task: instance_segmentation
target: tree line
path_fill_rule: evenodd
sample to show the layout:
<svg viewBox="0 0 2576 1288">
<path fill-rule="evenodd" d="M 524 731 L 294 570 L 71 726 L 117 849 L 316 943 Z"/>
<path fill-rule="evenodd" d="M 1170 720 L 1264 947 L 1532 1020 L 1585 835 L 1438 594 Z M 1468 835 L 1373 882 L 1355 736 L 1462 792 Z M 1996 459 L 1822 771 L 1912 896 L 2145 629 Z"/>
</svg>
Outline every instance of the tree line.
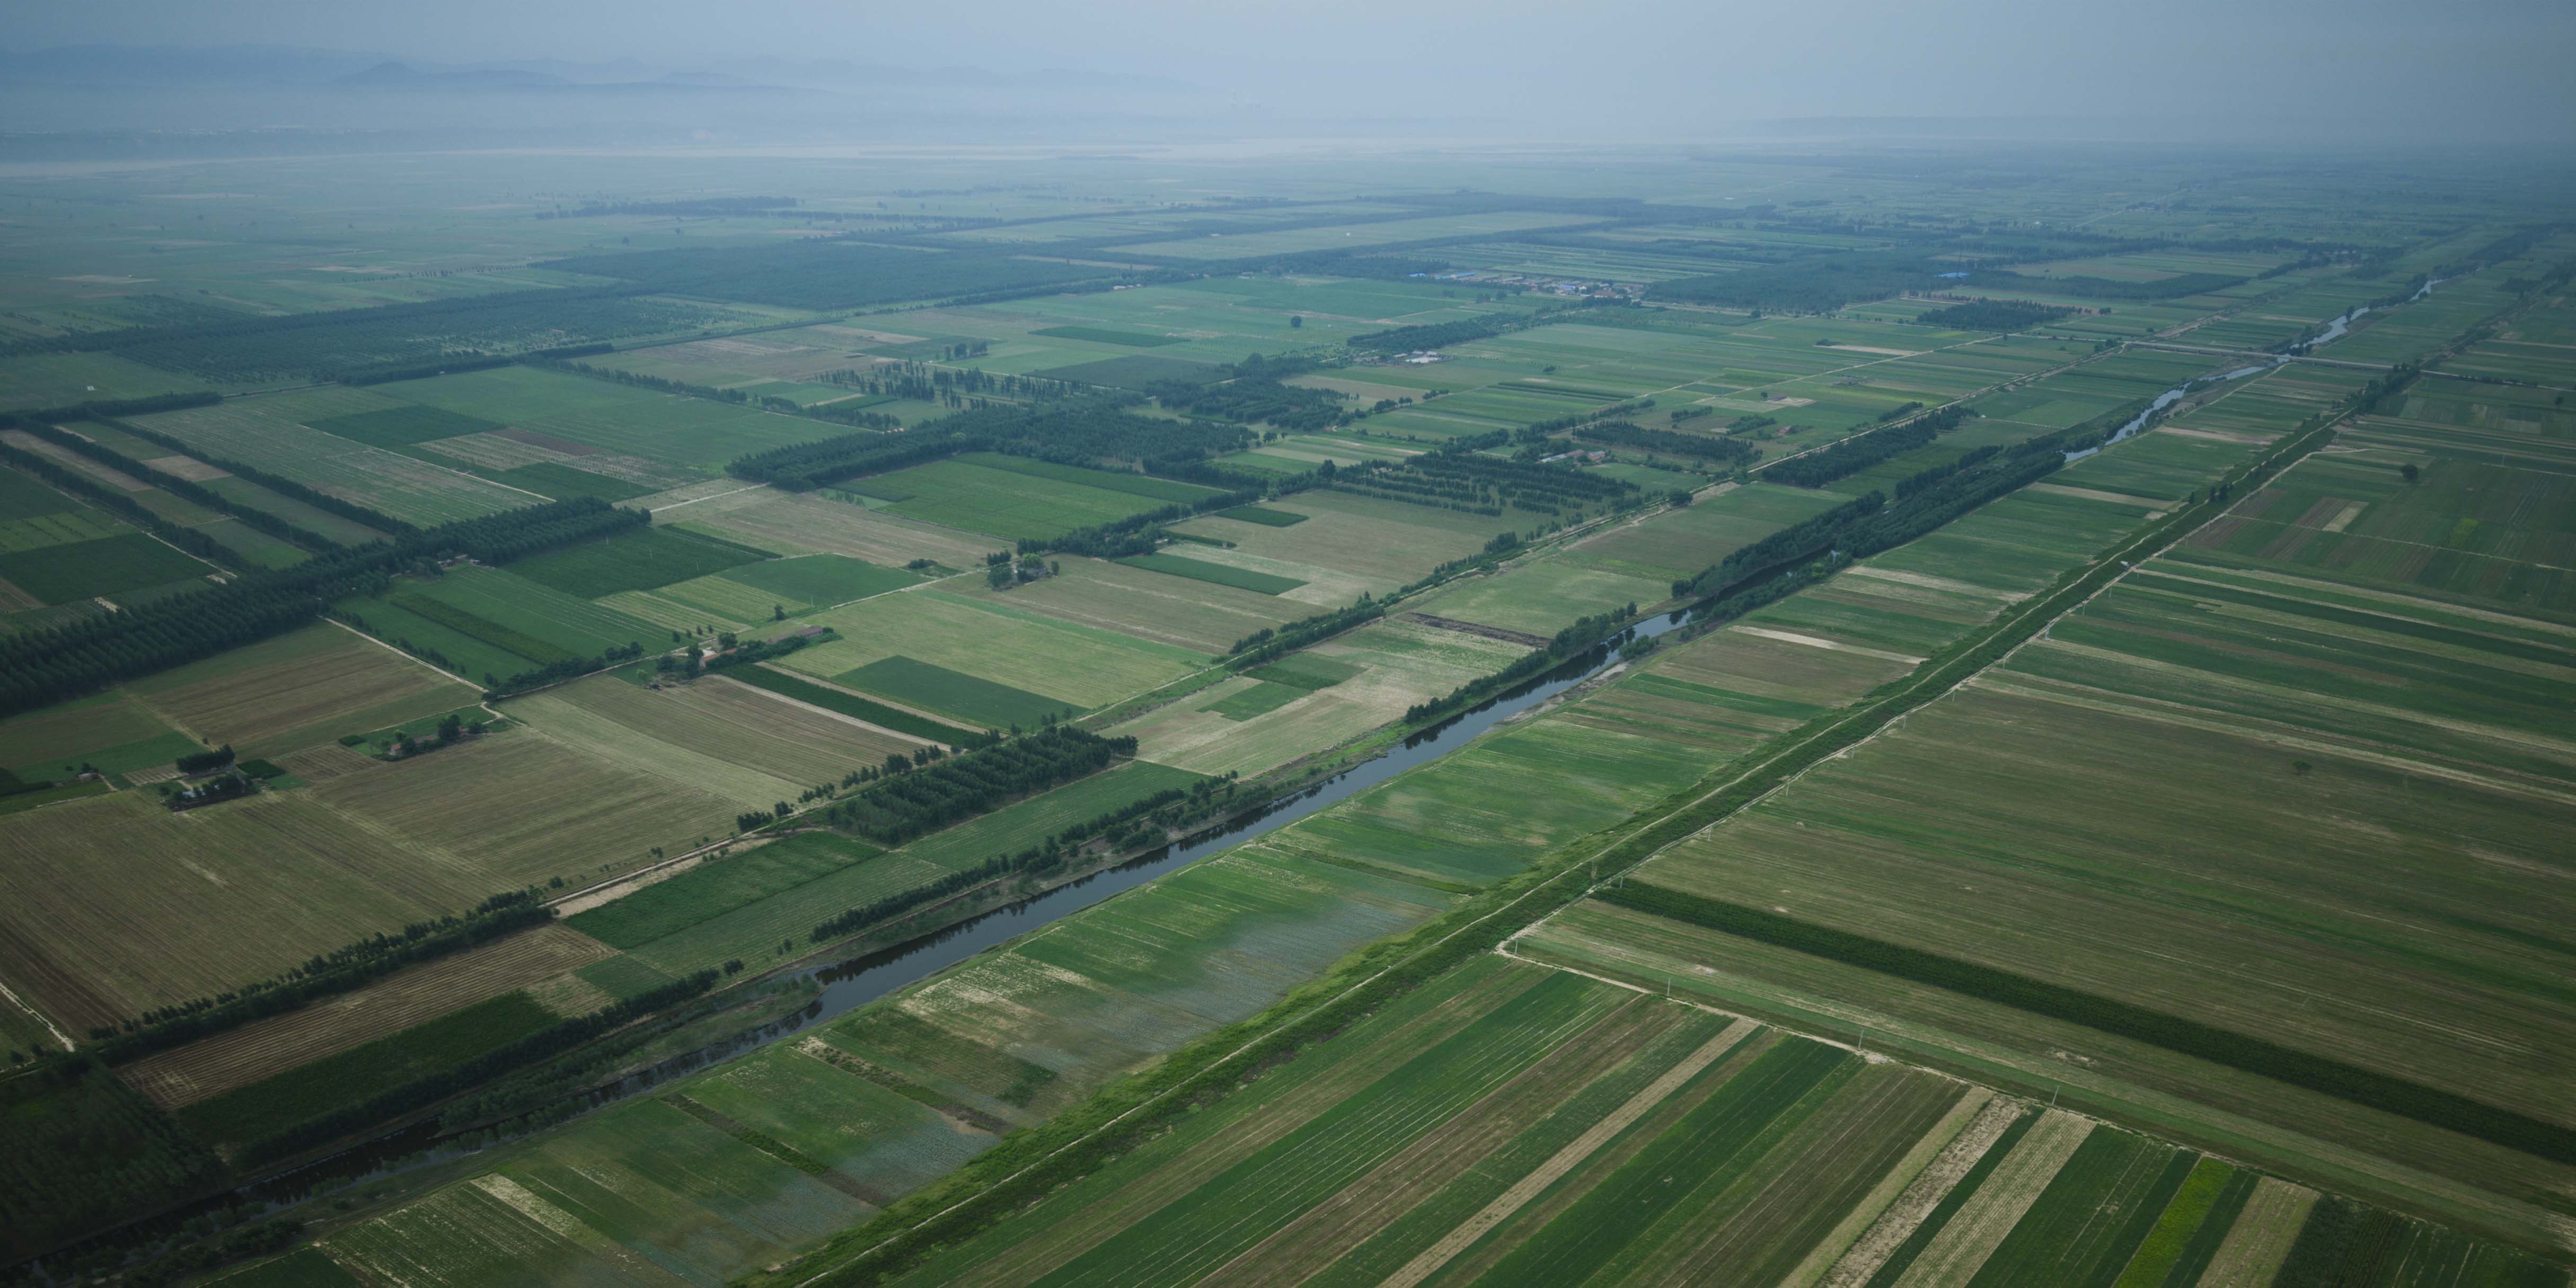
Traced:
<svg viewBox="0 0 2576 1288">
<path fill-rule="evenodd" d="M 1222 778 L 1205 778 L 1189 787 L 1165 789 L 1106 811 L 1052 833 L 1041 843 L 1007 855 L 997 855 L 986 862 L 848 909 L 816 925 L 809 934 L 809 942 L 821 943 L 841 938 L 902 913 L 1013 872 L 1042 873 L 1059 869 L 1091 838 L 1108 835 L 1114 848 L 1153 841 L 1182 819 L 1177 805 L 1212 806 L 1221 794 L 1231 799 L 1235 776 L 1230 773 Z M 1151 819 L 1125 832 L 1116 831 L 1124 822 Z"/>
<path fill-rule="evenodd" d="M 1665 455 L 1689 457 L 1731 467 L 1746 466 L 1759 459 L 1761 451 L 1750 443 L 1734 439 L 1642 427 L 1624 419 L 1585 425 L 1572 431 L 1576 439 L 1638 449 Z"/>
<path fill-rule="evenodd" d="M 1817 451 L 1782 461 L 1763 471 L 1764 480 L 1814 488 L 1859 472 L 1904 453 L 1931 444 L 1940 435 L 1951 431 L 1975 413 L 1962 406 L 1951 406 L 1897 426 L 1855 435 Z"/>
<path fill-rule="evenodd" d="M 1507 506 L 1550 515 L 1592 504 L 1615 505 L 1636 495 L 1640 489 L 1634 483 L 1605 475 L 1585 473 L 1569 465 L 1548 465 L 1446 451 L 1418 455 L 1397 461 L 1371 462 L 1345 469 L 1318 468 L 1313 477 L 1318 486 L 1496 516 Z"/>
<path fill-rule="evenodd" d="M 103 416 L 94 418 L 104 424 L 161 445 L 178 454 L 192 456 L 290 498 L 351 521 L 389 533 L 401 534 L 419 531 L 416 526 L 381 512 L 231 458 L 211 455 L 177 437 L 120 419 Z"/>
<path fill-rule="evenodd" d="M 1009 799 L 1038 792 L 1104 768 L 1114 759 L 1135 753 L 1134 737 L 1107 738 L 1067 725 L 1057 725 L 992 746 L 971 750 L 908 773 L 888 776 L 822 811 L 831 824 L 891 846 L 989 810 Z"/>
<path fill-rule="evenodd" d="M 228 582 L 180 592 L 113 611 L 0 636 L 0 715 L 30 710 L 292 630 L 319 617 L 331 599 L 369 586 L 419 560 L 461 555 L 500 564 L 546 549 L 600 537 L 650 521 L 648 514 L 585 497 L 465 520 L 314 558 L 283 569 L 247 571 Z M 40 460 L 0 443 L 0 458 L 19 464 Z"/>
<path fill-rule="evenodd" d="M 91 1028 L 100 1058 L 120 1064 L 300 1007 L 320 998 L 347 992 L 409 965 L 434 960 L 553 918 L 532 889 L 490 896 L 466 912 L 408 924 L 397 934 L 380 933 L 313 957 L 278 976 L 250 982 L 230 991 L 157 1008 L 117 1025 Z"/>
<path fill-rule="evenodd" d="M 344 550 L 342 543 L 261 510 L 243 504 L 192 481 L 168 473 L 99 442 L 43 422 L 26 421 L 20 427 L 31 434 L 111 466 L 191 502 L 233 517 L 250 527 L 286 541 L 314 554 Z"/>
<path fill-rule="evenodd" d="M 2006 333 L 2025 330 L 2069 315 L 2075 310 L 2016 300 L 1982 300 L 1921 313 L 1914 320 L 1918 324 L 1956 330 Z"/>
<path fill-rule="evenodd" d="M 140 504 L 129 494 L 51 460 L 0 441 L 0 460 L 105 510 L 195 557 L 238 571 L 253 571 L 255 564 L 200 531 L 172 521 Z"/>
<path fill-rule="evenodd" d="M 1240 670 L 1260 665 L 1383 616 L 1385 608 L 1364 593 L 1355 605 L 1292 621 L 1274 628 L 1263 628 L 1235 642 L 1228 654 L 1229 664 Z"/>
<path fill-rule="evenodd" d="M 1542 674 L 1603 646 L 1608 641 L 1628 629 L 1628 622 L 1636 616 L 1637 606 L 1633 601 L 1622 608 L 1580 618 L 1543 645 L 1492 674 L 1458 685 L 1449 694 L 1408 708 L 1404 718 L 1408 724 L 1446 718 L 1511 685 Z"/>
<path fill-rule="evenodd" d="M 1349 396 L 1334 390 L 1289 386 L 1274 378 L 1241 377 L 1211 386 L 1184 381 L 1165 381 L 1149 384 L 1145 391 L 1168 409 L 1241 422 L 1263 422 L 1292 431 L 1320 431 L 1350 419 L 1344 405 Z"/>
<path fill-rule="evenodd" d="M 452 1067 L 407 1082 L 355 1106 L 326 1113 L 245 1144 L 236 1155 L 235 1164 L 246 1168 L 268 1164 L 415 1111 L 499 1076 L 561 1054 L 620 1027 L 709 992 L 719 980 L 718 971 L 703 970 L 681 979 L 652 988 L 583 1016 L 566 1019 Z"/>
</svg>

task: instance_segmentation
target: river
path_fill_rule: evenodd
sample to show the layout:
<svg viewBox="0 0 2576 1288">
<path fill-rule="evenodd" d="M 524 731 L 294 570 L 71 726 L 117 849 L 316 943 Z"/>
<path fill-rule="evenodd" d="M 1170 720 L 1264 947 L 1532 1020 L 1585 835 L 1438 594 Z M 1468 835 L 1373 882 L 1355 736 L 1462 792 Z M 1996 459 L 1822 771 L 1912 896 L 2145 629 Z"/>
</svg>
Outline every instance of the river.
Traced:
<svg viewBox="0 0 2576 1288">
<path fill-rule="evenodd" d="M 2264 362 L 2239 368 L 2211 377 L 2198 378 L 2159 394 L 2148 408 L 2126 423 L 2099 446 L 2065 453 L 2066 463 L 2072 463 L 2090 456 L 2108 446 L 2125 440 L 2145 430 L 2153 419 L 2178 400 L 2194 392 L 2248 376 L 2273 370 L 2293 360 L 2293 356 L 2285 355 Z M 2351 322 L 2374 310 L 2372 305 L 2355 306 L 2331 320 L 2326 330 L 2298 347 L 2301 354 L 2348 335 Z M 2442 279 L 2429 279 L 2404 302 L 2411 303 L 2427 296 Z"/>
<path fill-rule="evenodd" d="M 1634 638 L 1659 636 L 1683 623 L 1685 613 L 1653 617 L 1558 668 L 1514 687 L 1457 716 L 1411 735 L 1388 752 L 1161 849 L 888 948 L 828 964 L 796 968 L 771 978 L 819 984 L 819 996 L 794 1014 L 661 1062 L 611 1084 L 587 1089 L 558 1103 L 587 1113 L 763 1049 L 1036 929 L 1318 812 L 1397 776 L 1460 750 L 1477 736 L 1618 664 L 1618 646 Z M 363 1181 L 471 1152 L 479 1132 L 442 1136 L 434 1118 L 154 1220 L 176 1220 L 207 1209 L 241 1204 L 262 1209 L 286 1206 L 315 1191 Z"/>
</svg>

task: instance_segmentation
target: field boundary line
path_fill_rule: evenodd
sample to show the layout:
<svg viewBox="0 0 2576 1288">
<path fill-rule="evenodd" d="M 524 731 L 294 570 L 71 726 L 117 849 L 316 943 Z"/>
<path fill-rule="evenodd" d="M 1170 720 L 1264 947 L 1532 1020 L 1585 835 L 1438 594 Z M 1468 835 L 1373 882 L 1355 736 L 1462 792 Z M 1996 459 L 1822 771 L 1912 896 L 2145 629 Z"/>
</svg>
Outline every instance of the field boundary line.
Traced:
<svg viewBox="0 0 2576 1288">
<path fill-rule="evenodd" d="M 759 483 L 752 483 L 743 487 L 647 509 L 647 514 L 659 514 L 703 501 L 716 499 L 758 489 L 767 485 Z"/>
<path fill-rule="evenodd" d="M 730 681 L 739 687 L 798 709 L 805 710 L 876 733 L 924 746 L 933 745 L 932 740 L 902 733 L 873 724 L 844 713 L 831 711 L 786 694 L 737 681 Z M 717 672 L 700 678 L 730 679 Z"/>
<path fill-rule="evenodd" d="M 322 620 L 367 642 L 475 690 L 479 694 L 484 691 L 482 686 L 382 640 L 348 625 L 330 616 L 322 616 Z M 490 710 L 489 704 L 478 700 L 478 704 Z"/>
<path fill-rule="evenodd" d="M 61 1043 L 66 1053 L 76 1048 L 74 1042 L 54 1024 L 49 1017 L 25 1001 L 4 983 L 0 981 L 0 998 L 5 998 L 8 1002 L 39 1022 Z"/>
</svg>

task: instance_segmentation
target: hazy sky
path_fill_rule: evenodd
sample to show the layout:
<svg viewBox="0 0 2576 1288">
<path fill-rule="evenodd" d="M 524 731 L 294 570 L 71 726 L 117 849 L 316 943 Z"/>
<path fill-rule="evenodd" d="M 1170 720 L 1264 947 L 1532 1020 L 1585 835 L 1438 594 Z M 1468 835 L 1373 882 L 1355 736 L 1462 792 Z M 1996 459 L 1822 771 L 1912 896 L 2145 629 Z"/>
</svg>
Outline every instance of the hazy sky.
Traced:
<svg viewBox="0 0 2576 1288">
<path fill-rule="evenodd" d="M 958 5 L 849 0 L 414 0 L 93 0 L 77 5 L 16 0 L 7 43 L 16 50 L 75 43 L 300 45 L 458 62 L 553 58 L 591 63 L 625 57 L 669 65 L 760 55 L 883 63 L 1132 72 L 1187 79 L 1227 97 L 1298 115 L 1431 114 L 1464 118 L 1578 116 L 1665 138 L 1735 121 L 1787 117 L 1915 115 L 2178 116 L 2208 123 L 2351 120 L 2363 133 L 2384 126 L 2417 135 L 2563 137 L 2576 132 L 2576 4 L 2566 0 L 2170 0 L 2112 5 L 2095 0 L 1785 0 L 1757 5 L 1716 0 L 1107 0 L 984 0 Z"/>
</svg>

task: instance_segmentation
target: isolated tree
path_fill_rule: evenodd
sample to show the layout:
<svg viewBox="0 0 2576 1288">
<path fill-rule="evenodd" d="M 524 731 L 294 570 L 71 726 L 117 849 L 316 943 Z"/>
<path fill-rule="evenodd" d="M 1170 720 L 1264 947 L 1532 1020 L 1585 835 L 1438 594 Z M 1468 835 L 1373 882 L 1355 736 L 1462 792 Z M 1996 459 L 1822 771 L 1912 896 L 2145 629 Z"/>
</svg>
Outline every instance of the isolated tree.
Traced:
<svg viewBox="0 0 2576 1288">
<path fill-rule="evenodd" d="M 1302 316 L 1296 315 L 1291 315 L 1289 322 L 1291 329 L 1301 329 L 1303 325 L 1303 321 Z"/>
<path fill-rule="evenodd" d="M 2418 466 L 2410 463 L 2401 465 L 2399 471 L 2405 482 L 2412 484 L 2418 481 L 2420 471 Z"/>
</svg>

